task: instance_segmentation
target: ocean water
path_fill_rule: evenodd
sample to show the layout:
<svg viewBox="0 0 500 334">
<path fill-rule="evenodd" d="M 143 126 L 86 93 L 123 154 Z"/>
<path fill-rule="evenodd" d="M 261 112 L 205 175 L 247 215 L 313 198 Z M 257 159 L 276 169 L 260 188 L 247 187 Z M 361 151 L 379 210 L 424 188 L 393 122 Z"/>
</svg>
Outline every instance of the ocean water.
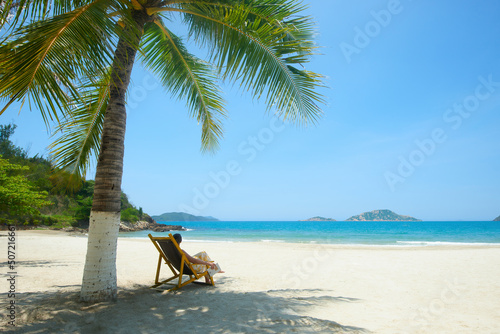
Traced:
<svg viewBox="0 0 500 334">
<path fill-rule="evenodd" d="M 324 222 L 277 221 L 220 221 L 216 222 L 158 222 L 164 224 L 181 225 L 189 230 L 180 232 L 186 241 L 221 242 L 279 242 L 333 244 L 372 245 L 420 246 L 446 244 L 495 244 L 500 246 L 500 222 L 486 221 L 435 221 L 413 222 L 354 222 L 350 221 Z M 150 231 L 140 231 L 138 232 L 120 233 L 120 237 L 145 238 Z M 152 233 L 156 236 L 168 235 L 168 231 L 163 233 Z"/>
</svg>

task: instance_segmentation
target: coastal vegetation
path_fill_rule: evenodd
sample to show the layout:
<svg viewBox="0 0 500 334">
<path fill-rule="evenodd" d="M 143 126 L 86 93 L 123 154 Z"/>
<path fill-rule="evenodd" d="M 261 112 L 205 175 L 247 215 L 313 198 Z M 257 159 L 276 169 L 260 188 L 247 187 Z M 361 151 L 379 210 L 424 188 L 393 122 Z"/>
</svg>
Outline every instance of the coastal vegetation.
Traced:
<svg viewBox="0 0 500 334">
<path fill-rule="evenodd" d="M 15 164 L 11 164 L 0 155 L 0 222 L 5 224 L 9 222 L 11 217 L 30 215 L 39 213 L 39 208 L 47 205 L 51 203 L 43 199 L 48 195 L 43 191 L 38 191 L 33 188 L 23 173 L 29 170 L 28 166 L 23 166 Z"/>
<path fill-rule="evenodd" d="M 251 93 L 256 98 L 264 98 L 266 103 L 281 119 L 298 124 L 313 124 L 322 113 L 318 105 L 324 101 L 316 90 L 323 85 L 321 75 L 306 70 L 305 65 L 317 50 L 313 40 L 315 33 L 311 18 L 303 15 L 304 6 L 297 0 L 213 0 L 177 2 L 153 0 L 51 1 L 36 0 L 28 2 L 3 1 L 0 13 L 0 29 L 5 32 L 0 47 L 0 99 L 8 100 L 0 114 L 14 102 L 37 108 L 47 123 L 52 119 L 58 122 L 61 135 L 52 147 L 57 167 L 80 177 L 84 176 L 91 160 L 97 157 L 97 164 L 88 238 L 88 244 L 80 297 L 82 301 L 97 302 L 117 299 L 116 255 L 117 241 L 120 222 L 121 190 L 126 122 L 126 96 L 137 53 L 145 69 L 157 75 L 165 90 L 186 101 L 189 112 L 201 127 L 202 151 L 215 151 L 223 134 L 222 121 L 227 115 L 218 81 L 222 79 L 239 83 L 243 90 Z M 171 30 L 176 13 L 187 27 L 188 44 Z M 208 61 L 202 60 L 186 49 L 192 42 L 208 49 Z"/>
<path fill-rule="evenodd" d="M 67 172 L 53 166 L 51 160 L 38 155 L 30 156 L 28 150 L 15 145 L 11 140 L 16 128 L 16 124 L 0 125 L 0 225 L 14 225 L 31 227 L 45 225 L 53 228 L 76 227 L 88 228 L 95 181 L 81 179 L 69 181 L 71 176 Z M 121 212 L 121 221 L 133 223 L 151 218 L 140 208 L 135 207 L 129 200 L 127 195 L 122 192 L 120 200 Z"/>
</svg>

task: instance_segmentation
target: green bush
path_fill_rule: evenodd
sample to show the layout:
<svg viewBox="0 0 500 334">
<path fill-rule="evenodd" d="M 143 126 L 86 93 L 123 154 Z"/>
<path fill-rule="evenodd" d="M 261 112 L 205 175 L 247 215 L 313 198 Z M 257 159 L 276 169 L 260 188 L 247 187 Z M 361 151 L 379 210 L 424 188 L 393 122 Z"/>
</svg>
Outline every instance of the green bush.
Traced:
<svg viewBox="0 0 500 334">
<path fill-rule="evenodd" d="M 137 222 L 139 219 L 139 210 L 133 207 L 129 207 L 121 212 L 121 219 L 122 221 L 131 222 Z"/>
</svg>

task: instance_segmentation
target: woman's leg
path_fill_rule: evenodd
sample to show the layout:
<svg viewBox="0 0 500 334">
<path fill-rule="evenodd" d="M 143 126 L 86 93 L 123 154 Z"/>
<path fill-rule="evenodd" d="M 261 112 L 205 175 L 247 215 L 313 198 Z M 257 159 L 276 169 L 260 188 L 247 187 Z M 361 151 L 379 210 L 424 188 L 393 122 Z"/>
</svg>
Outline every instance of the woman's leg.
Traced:
<svg viewBox="0 0 500 334">
<path fill-rule="evenodd" d="M 202 251 L 192 256 L 199 259 L 201 259 L 199 260 L 210 262 L 211 260 L 207 253 L 204 251 Z M 208 268 L 204 265 L 193 265 L 194 269 L 199 273 L 202 273 L 206 271 L 207 269 Z M 211 284 L 210 278 L 209 278 L 207 274 L 205 277 L 205 280 L 207 284 Z"/>
<path fill-rule="evenodd" d="M 204 261 L 208 261 L 207 262 L 211 261 L 210 257 L 208 255 L 205 251 L 201 251 L 203 252 L 200 252 L 194 255 L 193 257 L 200 259 Z"/>
</svg>

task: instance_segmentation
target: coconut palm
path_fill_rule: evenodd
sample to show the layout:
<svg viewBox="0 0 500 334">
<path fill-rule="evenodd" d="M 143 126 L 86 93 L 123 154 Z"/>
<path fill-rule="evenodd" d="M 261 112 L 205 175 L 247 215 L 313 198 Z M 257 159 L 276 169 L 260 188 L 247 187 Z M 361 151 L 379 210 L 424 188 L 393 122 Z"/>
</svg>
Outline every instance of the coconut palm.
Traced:
<svg viewBox="0 0 500 334">
<path fill-rule="evenodd" d="M 90 220 L 87 254 L 82 285 L 81 300 L 93 302 L 116 299 L 116 248 L 120 217 L 120 200 L 126 119 L 126 95 L 136 54 L 146 69 L 150 70 L 173 96 L 187 101 L 187 108 L 201 126 L 202 150 L 216 150 L 222 135 L 222 121 L 226 115 L 218 84 L 220 80 L 234 81 L 257 98 L 263 97 L 269 107 L 284 120 L 299 124 L 313 123 L 322 113 L 317 104 L 323 101 L 316 89 L 322 85 L 322 76 L 302 68 L 315 51 L 312 18 L 302 15 L 304 8 L 297 0 L 99 0 L 93 1 L 39 0 L 0 1 L 0 23 L 3 34 L 0 50 L 0 98 L 6 102 L 0 114 L 15 101 L 40 110 L 46 122 L 56 121 L 61 135 L 52 146 L 58 166 L 71 170 L 75 175 L 84 176 L 93 157 L 97 157 L 94 198 Z M 205 61 L 188 51 L 184 40 L 173 32 L 178 18 L 187 26 L 186 38 L 209 50 Z"/>
</svg>

